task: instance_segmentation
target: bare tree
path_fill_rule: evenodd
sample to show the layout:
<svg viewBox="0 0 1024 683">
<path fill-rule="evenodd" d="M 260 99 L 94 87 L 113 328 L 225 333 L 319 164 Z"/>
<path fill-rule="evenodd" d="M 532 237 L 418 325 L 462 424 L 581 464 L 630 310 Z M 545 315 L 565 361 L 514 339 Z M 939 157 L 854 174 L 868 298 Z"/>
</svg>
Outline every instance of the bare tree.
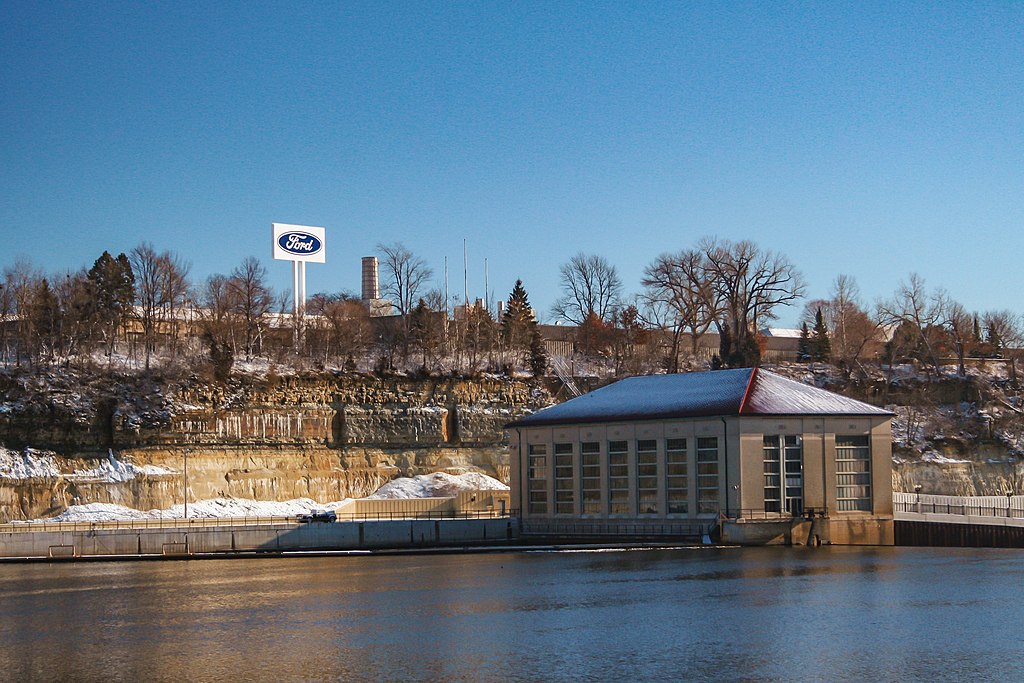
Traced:
<svg viewBox="0 0 1024 683">
<path fill-rule="evenodd" d="M 715 292 L 721 304 L 721 319 L 716 322 L 723 340 L 723 356 L 721 360 L 728 365 L 757 363 L 759 353 L 756 338 L 758 326 L 763 322 L 774 318 L 776 307 L 787 305 L 802 297 L 805 289 L 801 273 L 782 255 L 761 249 L 750 241 L 732 242 L 707 238 L 700 243 L 699 248 L 706 260 L 706 269 Z M 726 349 L 726 340 L 731 341 L 732 349 Z"/>
<path fill-rule="evenodd" d="M 834 281 L 831 293 L 831 298 L 808 301 L 805 305 L 801 320 L 809 327 L 813 326 L 817 310 L 821 310 L 829 335 L 832 357 L 837 365 L 849 374 L 863 359 L 868 352 L 870 345 L 877 340 L 879 324 L 863 310 L 858 302 L 859 289 L 854 278 L 840 274 Z"/>
<path fill-rule="evenodd" d="M 384 297 L 392 299 L 401 316 L 406 316 L 413 310 L 420 296 L 420 291 L 432 276 L 433 272 L 424 260 L 414 255 L 400 243 L 378 244 L 377 249 L 381 256 L 381 265 L 384 271 L 386 280 L 383 289 Z"/>
<path fill-rule="evenodd" d="M 958 367 L 958 375 L 962 377 L 966 375 L 965 360 L 966 350 L 971 341 L 973 333 L 974 315 L 970 313 L 958 302 L 951 300 L 946 300 L 943 306 L 943 312 L 944 322 L 957 357 Z"/>
<path fill-rule="evenodd" d="M 560 278 L 563 295 L 552 305 L 552 312 L 555 317 L 577 325 L 582 325 L 590 315 L 595 314 L 602 322 L 612 322 L 620 301 L 622 283 L 615 267 L 603 257 L 578 253 L 560 268 Z"/>
<path fill-rule="evenodd" d="M 160 311 L 161 299 L 161 269 L 159 257 L 151 243 L 144 242 L 132 250 L 129 256 L 136 282 L 136 313 L 143 337 L 146 369 L 148 369 L 151 355 L 155 348 L 156 329 Z"/>
<path fill-rule="evenodd" d="M 1022 340 L 1022 322 L 1020 316 L 1006 310 L 986 311 L 981 319 L 985 330 L 986 340 L 992 348 L 993 353 L 1002 353 L 1007 346 L 1019 346 Z"/>
<path fill-rule="evenodd" d="M 984 314 L 982 321 L 985 329 L 986 339 L 986 344 L 993 355 L 1006 357 L 1009 361 L 1012 385 L 1016 387 L 1018 383 L 1016 365 L 1020 352 L 1021 345 L 1024 340 L 1024 320 L 1019 316 L 1007 310 L 989 311 Z"/>
<path fill-rule="evenodd" d="M 641 282 L 645 289 L 641 297 L 644 321 L 671 334 L 672 347 L 668 370 L 672 372 L 678 372 L 678 360 L 681 335 L 685 332 L 689 334 L 691 356 L 696 356 L 700 341 L 720 314 L 720 300 L 707 269 L 703 253 L 696 250 L 685 250 L 675 254 L 663 254 L 647 267 Z"/>
<path fill-rule="evenodd" d="M 7 365 L 9 361 L 11 353 L 10 344 L 10 337 L 8 329 L 15 318 L 15 313 L 16 309 L 14 295 L 6 280 L 0 282 L 0 353 L 2 356 L 4 364 Z"/>
<path fill-rule="evenodd" d="M 198 294 L 199 304 L 199 325 L 204 336 L 209 337 L 217 342 L 230 345 L 233 350 L 237 349 L 237 330 L 239 326 L 236 316 L 239 306 L 234 288 L 230 286 L 230 280 L 223 275 L 217 274 L 208 277 Z"/>
<path fill-rule="evenodd" d="M 903 327 L 917 339 L 933 369 L 938 370 L 940 361 L 936 347 L 935 332 L 940 329 L 945 320 L 946 295 L 940 289 L 933 293 L 927 292 L 924 280 L 917 273 L 912 273 L 906 282 L 901 282 L 893 299 L 881 302 L 878 307 L 878 316 L 880 323 Z"/>
<path fill-rule="evenodd" d="M 172 356 L 177 353 L 179 339 L 182 337 L 183 318 L 189 304 L 190 283 L 188 279 L 190 264 L 182 259 L 177 255 L 169 251 L 164 251 L 159 258 L 159 263 L 161 271 L 161 294 L 162 316 L 167 328 L 170 342 L 169 346 Z"/>
<path fill-rule="evenodd" d="M 158 334 L 163 330 L 170 336 L 172 353 L 176 348 L 176 340 L 178 333 L 178 320 L 185 306 L 189 287 L 187 277 L 188 265 L 170 252 L 157 253 L 151 243 L 144 242 L 132 250 L 129 257 L 136 284 L 136 314 L 142 332 L 145 357 L 145 368 L 149 368 L 152 354 L 155 350 Z"/>
<path fill-rule="evenodd" d="M 244 327 L 244 347 L 246 359 L 250 360 L 261 341 L 262 323 L 265 315 L 270 311 L 274 297 L 266 281 L 268 272 L 256 257 L 250 256 L 231 272 L 229 286 L 233 292 L 236 306 Z"/>
<path fill-rule="evenodd" d="M 4 286 L 10 306 L 10 314 L 14 319 L 15 341 L 15 363 L 20 366 L 23 356 L 31 361 L 33 354 L 34 342 L 36 337 L 34 321 L 34 317 L 31 313 L 36 302 L 36 293 L 43 279 L 42 272 L 35 268 L 29 260 L 19 257 L 12 266 L 4 269 Z"/>
<path fill-rule="evenodd" d="M 346 293 L 334 294 L 317 294 L 310 298 L 307 308 L 311 318 L 311 348 L 320 352 L 325 364 L 332 358 L 338 358 L 345 361 L 346 365 L 355 364 L 355 358 L 368 350 L 374 341 L 374 334 L 369 312 L 365 304 L 352 295 Z"/>
</svg>

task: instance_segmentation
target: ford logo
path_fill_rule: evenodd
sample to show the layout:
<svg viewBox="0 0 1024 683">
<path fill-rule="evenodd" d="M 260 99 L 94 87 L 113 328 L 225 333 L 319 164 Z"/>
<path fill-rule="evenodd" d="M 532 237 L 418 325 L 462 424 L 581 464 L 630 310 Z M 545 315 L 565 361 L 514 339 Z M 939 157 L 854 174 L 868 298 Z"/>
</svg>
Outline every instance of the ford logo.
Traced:
<svg viewBox="0 0 1024 683">
<path fill-rule="evenodd" d="M 322 243 L 319 238 L 309 233 L 298 231 L 292 231 L 281 234 L 278 240 L 278 245 L 285 251 L 291 254 L 298 255 L 310 255 L 318 253 L 322 248 Z"/>
</svg>

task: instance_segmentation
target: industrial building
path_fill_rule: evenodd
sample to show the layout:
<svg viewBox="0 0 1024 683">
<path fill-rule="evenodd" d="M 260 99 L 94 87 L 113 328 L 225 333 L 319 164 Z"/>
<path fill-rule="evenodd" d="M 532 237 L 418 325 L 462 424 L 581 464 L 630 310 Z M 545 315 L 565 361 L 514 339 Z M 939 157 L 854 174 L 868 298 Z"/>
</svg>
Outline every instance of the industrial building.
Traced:
<svg viewBox="0 0 1024 683">
<path fill-rule="evenodd" d="M 891 412 L 763 370 L 750 368 L 681 374 L 631 377 L 505 425 L 511 434 L 512 505 L 519 508 L 526 531 L 583 536 L 682 534 L 696 527 L 720 534 L 724 542 L 753 543 L 892 545 Z"/>
</svg>

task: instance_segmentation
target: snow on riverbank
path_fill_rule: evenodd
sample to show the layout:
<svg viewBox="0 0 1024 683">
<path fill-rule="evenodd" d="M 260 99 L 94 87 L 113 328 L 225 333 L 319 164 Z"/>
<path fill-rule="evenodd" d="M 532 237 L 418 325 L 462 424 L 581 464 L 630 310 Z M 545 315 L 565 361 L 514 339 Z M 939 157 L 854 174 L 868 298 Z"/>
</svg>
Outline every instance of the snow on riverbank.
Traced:
<svg viewBox="0 0 1024 683">
<path fill-rule="evenodd" d="M 478 490 L 509 490 L 508 486 L 493 478 L 477 472 L 469 472 L 459 475 L 455 475 L 440 472 L 427 475 L 421 475 L 409 478 L 398 478 L 386 484 L 367 498 L 374 499 L 441 498 L 451 498 L 463 491 Z"/>
<path fill-rule="evenodd" d="M 188 506 L 188 518 L 292 517 L 320 510 L 336 510 L 351 499 L 321 503 L 308 498 L 301 498 L 280 502 L 233 498 L 218 498 L 191 502 Z M 377 499 L 393 499 L 453 497 L 464 490 L 508 490 L 508 486 L 482 473 L 470 472 L 459 475 L 441 473 L 396 479 L 382 487 L 368 498 Z M 51 518 L 37 519 L 30 522 L 89 522 L 138 520 L 181 519 L 185 517 L 184 504 L 178 504 L 167 509 L 143 511 L 111 503 L 91 503 L 71 506 L 61 514 Z M 110 477 L 109 481 L 125 481 L 118 476 L 134 477 L 133 473 L 164 474 L 170 471 L 149 472 L 144 468 L 110 459 L 94 470 L 77 471 L 73 477 L 99 476 Z M 12 451 L 0 451 L 5 461 L 12 460 L 8 467 L 9 471 L 26 467 L 20 460 L 22 456 Z M 55 476 L 63 476 L 54 468 Z M 37 463 L 35 471 L 42 471 Z M 151 467 L 156 471 L 163 468 Z"/>
<path fill-rule="evenodd" d="M 336 501 L 321 503 L 308 498 L 301 498 L 283 502 L 259 501 L 249 499 L 219 498 L 209 500 L 197 501 L 188 505 L 188 518 L 292 517 L 314 511 L 336 509 L 348 501 Z M 120 505 L 104 503 L 91 503 L 70 506 L 66 511 L 52 518 L 38 519 L 31 522 L 86 522 L 136 520 L 184 519 L 184 505 L 176 505 L 165 510 L 142 511 Z"/>
</svg>

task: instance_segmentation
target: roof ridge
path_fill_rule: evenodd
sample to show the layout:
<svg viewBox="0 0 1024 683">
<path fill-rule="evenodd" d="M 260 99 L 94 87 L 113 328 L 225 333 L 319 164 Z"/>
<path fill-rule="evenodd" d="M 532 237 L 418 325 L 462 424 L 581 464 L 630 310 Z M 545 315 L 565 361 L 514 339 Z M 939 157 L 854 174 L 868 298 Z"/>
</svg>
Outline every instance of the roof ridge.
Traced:
<svg viewBox="0 0 1024 683">
<path fill-rule="evenodd" d="M 738 414 L 743 414 L 746 403 L 749 396 L 759 369 L 755 367 L 752 369 L 738 409 Z"/>
</svg>

